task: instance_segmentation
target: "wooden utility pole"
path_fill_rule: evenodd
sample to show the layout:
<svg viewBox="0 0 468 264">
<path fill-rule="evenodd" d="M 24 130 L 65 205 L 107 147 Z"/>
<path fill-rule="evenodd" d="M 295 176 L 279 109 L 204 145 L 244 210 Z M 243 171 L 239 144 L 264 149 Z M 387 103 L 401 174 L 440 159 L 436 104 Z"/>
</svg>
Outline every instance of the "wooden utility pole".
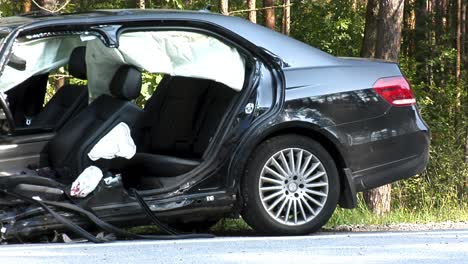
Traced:
<svg viewBox="0 0 468 264">
<path fill-rule="evenodd" d="M 284 4 L 283 11 L 283 18 L 282 33 L 286 35 L 289 35 L 290 33 L 291 18 L 290 20 L 291 13 L 290 10 L 291 1 L 289 0 L 284 0 L 283 3 Z"/>
<path fill-rule="evenodd" d="M 265 26 L 273 30 L 276 30 L 275 17 L 275 9 L 273 8 L 275 0 L 263 0 L 263 4 L 264 8 L 267 8 L 264 11 L 264 16 Z"/>
<path fill-rule="evenodd" d="M 383 59 L 391 61 L 398 61 L 401 42 L 402 27 L 403 21 L 404 0 L 380 0 L 378 7 L 377 32 L 375 41 L 371 40 L 375 37 L 375 11 L 377 3 L 371 0 L 367 3 L 373 5 L 367 8 L 366 29 L 365 37 L 370 39 L 364 39 L 362 50 L 362 54 L 371 57 L 374 48 L 373 43 L 375 43 L 375 58 Z M 381 215 L 390 211 L 391 207 L 391 185 L 389 184 L 384 186 L 364 192 L 364 199 L 369 209 L 375 213 Z M 368 21 L 372 24 L 367 25 Z"/>
<path fill-rule="evenodd" d="M 254 0 L 247 0 L 247 6 L 249 10 L 248 14 L 248 18 L 252 23 L 256 23 L 257 19 L 256 18 L 256 1 Z"/>
<path fill-rule="evenodd" d="M 219 3 L 219 9 L 221 14 L 225 15 L 229 15 L 228 0 L 220 0 Z"/>
</svg>

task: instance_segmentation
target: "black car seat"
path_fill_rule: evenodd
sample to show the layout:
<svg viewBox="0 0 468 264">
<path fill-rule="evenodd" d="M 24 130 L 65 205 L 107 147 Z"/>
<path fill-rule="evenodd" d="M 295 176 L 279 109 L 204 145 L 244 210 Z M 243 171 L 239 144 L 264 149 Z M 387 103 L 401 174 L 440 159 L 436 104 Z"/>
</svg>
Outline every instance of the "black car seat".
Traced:
<svg viewBox="0 0 468 264">
<path fill-rule="evenodd" d="M 139 138 L 144 139 L 139 144 L 138 152 L 130 161 L 125 162 L 130 171 L 139 173 L 145 176 L 158 177 L 173 177 L 186 173 L 200 164 L 204 152 L 219 125 L 221 120 L 237 92 L 226 86 L 213 81 L 186 77 L 165 77 L 145 106 L 143 119 Z"/>
<path fill-rule="evenodd" d="M 86 85 L 78 85 L 66 84 L 57 90 L 56 94 L 51 99 L 44 107 L 40 113 L 31 120 L 30 126 L 39 127 L 52 128 L 58 130 L 64 125 L 66 121 L 70 119 L 87 106 L 88 102 L 88 90 Z M 86 47 L 77 47 L 72 51 L 69 62 L 69 72 L 73 77 L 84 80 L 87 80 L 87 72 L 85 57 L 86 51 Z"/>
<path fill-rule="evenodd" d="M 144 111 L 130 101 L 135 99 L 139 96 L 142 82 L 141 77 L 141 72 L 133 66 L 124 65 L 119 68 L 112 79 L 110 86 L 110 91 L 113 95 L 101 95 L 87 106 L 87 107 L 65 125 L 49 143 L 48 148 L 49 163 L 50 167 L 62 174 L 60 181 L 66 183 L 70 183 L 87 167 L 93 163 L 87 155 L 94 145 L 105 135 L 120 122 L 125 122 L 131 129 Z"/>
</svg>

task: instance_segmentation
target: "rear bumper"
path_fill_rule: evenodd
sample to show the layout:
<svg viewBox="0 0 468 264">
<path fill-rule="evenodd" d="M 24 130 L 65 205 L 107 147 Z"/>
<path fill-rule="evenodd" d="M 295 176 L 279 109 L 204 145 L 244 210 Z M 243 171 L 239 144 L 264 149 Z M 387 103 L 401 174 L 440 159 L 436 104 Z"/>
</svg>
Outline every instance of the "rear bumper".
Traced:
<svg viewBox="0 0 468 264">
<path fill-rule="evenodd" d="M 352 183 L 355 187 L 356 192 L 363 191 L 377 187 L 416 175 L 424 171 L 428 163 L 429 155 L 430 137 L 430 133 L 429 129 L 421 117 L 417 109 L 414 105 L 413 107 L 392 108 L 384 115 L 372 120 L 368 120 L 364 123 L 356 123 L 341 127 L 349 136 L 348 144 L 346 147 L 346 157 L 352 177 Z M 353 133 L 359 135 L 353 137 Z"/>
<path fill-rule="evenodd" d="M 363 191 L 377 187 L 403 179 L 411 177 L 424 171 L 428 162 L 428 152 L 418 155 L 391 162 L 375 167 L 351 173 L 357 191 Z"/>
</svg>

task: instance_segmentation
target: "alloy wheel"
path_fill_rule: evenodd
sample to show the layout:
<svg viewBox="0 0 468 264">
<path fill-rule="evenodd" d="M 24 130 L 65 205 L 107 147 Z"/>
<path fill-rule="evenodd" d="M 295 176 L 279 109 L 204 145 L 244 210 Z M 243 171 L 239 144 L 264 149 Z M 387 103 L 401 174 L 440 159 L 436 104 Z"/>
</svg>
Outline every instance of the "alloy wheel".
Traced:
<svg viewBox="0 0 468 264">
<path fill-rule="evenodd" d="M 287 148 L 276 153 L 268 159 L 262 169 L 259 181 L 259 191 L 260 199 L 264 208 L 272 219 L 282 224 L 290 226 L 297 226 L 305 224 L 309 222 L 315 218 L 323 208 L 327 200 L 329 185 L 327 174 L 321 161 L 315 156 L 307 150 L 299 148 Z"/>
</svg>

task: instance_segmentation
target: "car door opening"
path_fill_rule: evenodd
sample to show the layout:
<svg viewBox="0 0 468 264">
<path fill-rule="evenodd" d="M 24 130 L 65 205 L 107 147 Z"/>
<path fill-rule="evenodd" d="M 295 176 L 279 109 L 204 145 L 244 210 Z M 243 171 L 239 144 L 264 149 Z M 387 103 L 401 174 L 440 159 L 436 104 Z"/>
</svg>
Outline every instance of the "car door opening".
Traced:
<svg viewBox="0 0 468 264">
<path fill-rule="evenodd" d="M 119 38 L 119 47 L 107 47 L 100 38 L 62 34 L 58 37 L 47 37 L 27 41 L 28 37 L 22 38 L 16 45 L 14 51 L 19 57 L 26 58 L 27 69 L 20 71 L 7 65 L 6 73 L 0 78 L 1 90 L 9 95 L 10 101 L 25 94 L 14 96 L 13 92 L 22 89 L 31 92 L 35 87 L 23 85 L 41 77 L 47 77 L 53 71 L 68 64 L 69 73 L 87 81 L 87 85 L 67 85 L 60 89 L 50 102 L 30 120 L 26 117 L 28 123 L 49 126 L 52 121 L 60 120 L 60 126 L 56 126 L 57 133 L 42 152 L 44 157 L 39 164 L 28 164 L 30 168 L 38 168 L 38 173 L 54 171 L 54 175 L 62 183 L 69 184 L 89 166 L 96 165 L 105 171 L 122 174 L 125 187 L 146 190 L 156 189 L 184 182 L 179 176 L 187 173 L 201 164 L 204 159 L 204 154 L 222 122 L 223 118 L 246 83 L 245 78 L 247 69 L 244 57 L 238 50 L 213 37 L 199 33 L 172 30 L 168 31 L 124 31 Z M 90 160 L 87 154 L 99 140 L 115 127 L 120 121 L 128 125 L 137 147 L 137 154 L 127 159 L 122 158 Z M 151 74 L 156 73 L 164 76 L 153 93 L 140 110 L 133 101 L 139 96 L 142 83 L 142 71 Z M 73 110 L 73 115 L 67 116 L 64 110 L 48 106 L 56 101 L 63 105 L 58 98 L 67 93 L 67 105 L 79 105 L 81 109 Z M 24 110 L 13 111 L 20 126 L 23 122 Z M 90 105 L 81 103 L 81 94 L 89 95 Z M 68 90 L 79 91 L 80 96 L 74 96 Z M 57 116 L 47 119 L 51 122 L 43 122 L 43 116 Z M 35 53 L 31 59 L 27 55 Z M 89 93 L 82 93 L 85 88 Z M 67 120 L 61 120 L 65 115 Z"/>
</svg>

